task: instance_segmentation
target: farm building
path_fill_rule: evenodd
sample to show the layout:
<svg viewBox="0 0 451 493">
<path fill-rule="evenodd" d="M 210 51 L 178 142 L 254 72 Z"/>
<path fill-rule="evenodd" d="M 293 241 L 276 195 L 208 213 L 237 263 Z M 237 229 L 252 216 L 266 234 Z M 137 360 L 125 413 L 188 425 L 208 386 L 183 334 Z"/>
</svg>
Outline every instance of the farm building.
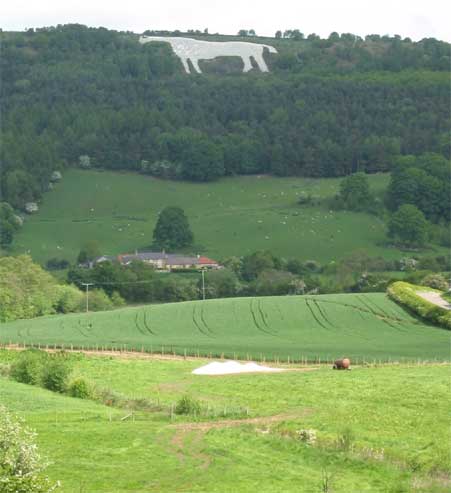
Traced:
<svg viewBox="0 0 451 493">
<path fill-rule="evenodd" d="M 116 261 L 124 265 L 128 265 L 134 261 L 140 261 L 152 265 L 158 270 L 162 270 L 167 271 L 183 269 L 218 269 L 222 267 L 218 262 L 207 257 L 198 255 L 196 256 L 186 256 L 179 254 L 174 254 L 168 253 L 164 252 L 145 252 L 130 254 L 121 254 L 116 257 L 106 256 L 101 256 L 94 260 L 94 263 L 99 263 L 107 261 Z"/>
</svg>

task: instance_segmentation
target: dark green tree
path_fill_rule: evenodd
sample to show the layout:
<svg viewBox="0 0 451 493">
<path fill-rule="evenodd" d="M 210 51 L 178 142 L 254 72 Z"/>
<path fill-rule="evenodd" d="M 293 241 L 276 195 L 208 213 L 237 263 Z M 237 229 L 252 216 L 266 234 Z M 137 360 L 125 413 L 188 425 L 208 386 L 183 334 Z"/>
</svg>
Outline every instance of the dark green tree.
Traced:
<svg viewBox="0 0 451 493">
<path fill-rule="evenodd" d="M 159 215 L 153 234 L 154 245 L 158 248 L 171 249 L 176 249 L 191 245 L 193 241 L 193 234 L 190 228 L 188 220 L 183 210 L 178 207 L 166 207 Z"/>
<path fill-rule="evenodd" d="M 338 196 L 339 202 L 341 202 L 345 209 L 356 211 L 367 209 L 372 201 L 372 198 L 367 177 L 364 173 L 359 172 L 351 175 L 343 179 L 340 183 L 340 188 Z"/>
<path fill-rule="evenodd" d="M 428 224 L 423 214 L 416 206 L 409 204 L 403 205 L 394 213 L 389 222 L 389 228 L 388 233 L 389 237 L 407 246 L 422 246 L 427 241 L 428 235 Z"/>
<path fill-rule="evenodd" d="M 78 256 L 77 261 L 79 264 L 89 262 L 100 256 L 101 252 L 99 243 L 95 240 L 92 240 L 85 243 L 82 247 Z"/>
<path fill-rule="evenodd" d="M 15 233 L 20 227 L 21 222 L 19 218 L 14 214 L 14 211 L 11 206 L 7 203 L 0 203 L 0 246 L 7 247 L 12 243 L 13 237 Z"/>
</svg>

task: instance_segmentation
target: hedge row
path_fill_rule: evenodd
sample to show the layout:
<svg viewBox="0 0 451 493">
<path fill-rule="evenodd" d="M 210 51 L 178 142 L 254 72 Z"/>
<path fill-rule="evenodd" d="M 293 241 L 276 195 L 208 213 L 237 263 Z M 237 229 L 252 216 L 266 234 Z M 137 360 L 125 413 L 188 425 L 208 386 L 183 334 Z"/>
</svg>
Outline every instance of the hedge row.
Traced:
<svg viewBox="0 0 451 493">
<path fill-rule="evenodd" d="M 417 294 L 418 291 L 437 291 L 428 287 L 418 286 L 407 283 L 408 282 L 398 281 L 390 285 L 387 290 L 389 297 L 395 301 L 405 306 L 421 317 L 433 323 L 451 330 L 451 311 L 436 305 L 426 300 Z"/>
</svg>

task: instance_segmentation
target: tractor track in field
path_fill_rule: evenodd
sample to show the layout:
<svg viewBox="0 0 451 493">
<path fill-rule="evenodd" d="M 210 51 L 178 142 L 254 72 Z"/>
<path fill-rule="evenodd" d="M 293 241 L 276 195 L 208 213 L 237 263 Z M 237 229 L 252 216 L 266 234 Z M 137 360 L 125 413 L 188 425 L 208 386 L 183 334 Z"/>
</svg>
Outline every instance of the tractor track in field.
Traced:
<svg viewBox="0 0 451 493">
<path fill-rule="evenodd" d="M 275 334 L 265 328 L 263 328 L 257 320 L 257 316 L 254 310 L 254 301 L 255 300 L 251 299 L 249 306 L 250 311 L 252 316 L 255 327 L 261 332 L 265 334 L 273 336 L 277 336 L 277 334 Z"/>
<path fill-rule="evenodd" d="M 82 320 L 78 319 L 78 325 L 77 329 L 84 338 L 89 338 L 89 335 L 88 335 L 83 331 L 81 321 Z M 64 323 L 63 324 L 64 326 Z"/>
<path fill-rule="evenodd" d="M 369 307 L 365 304 L 366 309 L 364 307 L 348 303 L 344 303 L 336 301 L 330 300 L 326 300 L 322 299 L 320 303 L 328 303 L 338 305 L 343 307 L 352 308 L 356 310 L 364 313 L 368 313 L 382 320 L 386 319 L 391 321 L 396 322 L 401 324 L 406 323 L 406 320 L 393 316 L 382 313 L 378 313 L 374 311 L 374 310 L 371 306 Z M 409 320 L 409 323 L 416 325 L 424 325 L 424 322 L 419 321 L 415 320 Z M 313 301 L 313 298 L 305 298 Z"/>
<path fill-rule="evenodd" d="M 258 300 L 257 307 L 263 323 L 270 333 L 271 332 L 273 335 L 277 335 L 277 331 L 273 331 L 266 321 L 267 317 L 267 315 L 264 311 L 262 307 L 262 303 L 261 300 Z"/>
<path fill-rule="evenodd" d="M 192 315 L 192 320 L 194 324 L 198 330 L 201 334 L 207 337 L 213 337 L 208 331 L 206 332 L 203 330 L 197 319 L 196 314 L 196 306 L 197 305 L 193 306 Z"/>
<path fill-rule="evenodd" d="M 147 317 L 147 312 L 144 308 L 143 313 L 143 323 L 147 331 L 152 335 L 156 335 L 156 333 L 152 330 L 150 322 L 148 324 Z M 149 306 L 149 319 L 151 314 L 151 309 Z"/>
<path fill-rule="evenodd" d="M 325 313 L 325 312 L 317 300 L 314 300 L 314 304 L 323 318 L 332 328 L 336 328 L 336 327 L 328 318 Z"/>
<path fill-rule="evenodd" d="M 201 321 L 206 329 L 206 330 L 212 334 L 214 334 L 214 332 L 211 328 L 207 323 L 204 317 L 205 313 L 204 312 L 204 307 L 205 306 L 201 305 L 200 313 L 200 317 Z"/>
<path fill-rule="evenodd" d="M 135 326 L 139 332 L 143 335 L 147 335 L 145 331 L 140 327 L 139 320 L 139 312 L 137 311 L 134 318 L 134 322 Z"/>
<path fill-rule="evenodd" d="M 330 330 L 329 328 L 324 325 L 314 312 L 313 308 L 310 305 L 307 299 L 306 298 L 305 303 L 311 314 L 315 320 L 318 324 L 319 325 L 326 330 Z"/>
<path fill-rule="evenodd" d="M 406 321 L 398 318 L 380 307 L 375 301 L 370 299 L 367 296 L 363 295 L 361 296 L 366 300 L 368 304 L 374 307 L 383 314 L 384 314 L 386 318 L 382 320 L 389 324 L 388 320 L 393 320 L 399 325 L 394 327 L 396 329 L 401 332 L 405 332 L 409 330 L 405 326 Z"/>
<path fill-rule="evenodd" d="M 364 295 L 361 295 L 356 298 L 362 303 L 370 310 L 372 314 L 380 319 L 384 323 L 394 329 L 399 331 L 400 330 L 398 326 L 394 325 L 394 323 L 390 323 L 391 316 L 381 309 L 376 305 L 370 303 Z M 378 312 L 375 311 L 375 308 L 377 308 Z M 399 321 L 396 322 L 400 323 Z M 391 321 L 394 322 L 394 320 Z"/>
</svg>

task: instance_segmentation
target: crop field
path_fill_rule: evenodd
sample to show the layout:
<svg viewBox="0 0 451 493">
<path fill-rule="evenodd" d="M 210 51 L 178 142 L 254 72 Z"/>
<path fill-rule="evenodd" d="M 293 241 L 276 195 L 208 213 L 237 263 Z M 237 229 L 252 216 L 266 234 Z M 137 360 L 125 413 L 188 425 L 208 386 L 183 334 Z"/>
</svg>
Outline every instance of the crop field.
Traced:
<svg viewBox="0 0 451 493">
<path fill-rule="evenodd" d="M 424 493 L 446 493 L 451 483 L 449 447 L 449 365 L 400 365 L 369 368 L 357 367 L 349 372 L 337 372 L 325 367 L 313 371 L 215 377 L 191 375 L 191 371 L 206 361 L 147 360 L 74 356 L 73 376 L 85 378 L 97 386 L 135 398 L 158 399 L 162 406 L 160 411 L 137 411 L 130 418 L 130 411 L 53 393 L 40 388 L 20 384 L 0 375 L 0 403 L 26 420 L 26 424 L 37 431 L 39 451 L 50 464 L 47 473 L 51 479 L 61 481 L 61 493 L 88 492 L 118 493 L 133 492 L 236 492 L 322 492 L 325 478 L 329 478 L 329 491 L 359 493 L 413 492 Z M 168 413 L 167 406 L 184 395 L 188 395 L 212 407 L 239 406 L 247 408 L 250 415 L 237 419 L 198 418 L 188 415 L 177 416 Z M 296 429 L 316 430 L 317 441 L 310 446 L 297 438 Z M 17 352 L 0 351 L 0 364 L 5 366 L 17 357 Z"/>
<path fill-rule="evenodd" d="M 306 358 L 310 360 L 330 360 L 337 357 L 347 356 L 363 360 L 410 360 L 419 358 L 425 360 L 448 360 L 449 354 L 450 332 L 419 321 L 381 293 L 369 294 L 350 294 L 223 299 L 125 308 L 113 311 L 40 317 L 32 320 L 20 320 L 0 325 L 0 342 L 51 345 L 62 347 L 141 350 L 155 352 L 256 359 L 301 361 Z"/>
<path fill-rule="evenodd" d="M 312 259 L 323 262 L 343 257 L 358 249 L 364 249 L 371 255 L 384 255 L 390 258 L 402 255 L 395 249 L 385 247 L 385 228 L 381 220 L 369 214 L 329 211 L 326 205 L 309 207 L 297 205 L 299 194 L 303 192 L 322 198 L 335 196 L 340 179 L 279 178 L 260 176 L 227 178 L 214 183 L 199 184 L 161 180 L 141 175 L 111 172 L 68 170 L 53 191 L 46 193 L 39 212 L 28 218 L 22 230 L 17 234 L 13 248 L 15 253 L 29 252 L 37 262 L 44 262 L 53 257 L 65 258 L 74 261 L 82 245 L 89 240 L 98 240 L 104 254 L 116 254 L 149 248 L 158 213 L 167 205 L 183 206 L 195 235 L 195 245 L 189 250 L 193 253 L 204 253 L 219 259 L 234 255 L 240 256 L 267 248 L 277 255 L 305 260 Z M 370 185 L 376 195 L 381 196 L 388 182 L 388 175 L 369 175 Z"/>
</svg>

